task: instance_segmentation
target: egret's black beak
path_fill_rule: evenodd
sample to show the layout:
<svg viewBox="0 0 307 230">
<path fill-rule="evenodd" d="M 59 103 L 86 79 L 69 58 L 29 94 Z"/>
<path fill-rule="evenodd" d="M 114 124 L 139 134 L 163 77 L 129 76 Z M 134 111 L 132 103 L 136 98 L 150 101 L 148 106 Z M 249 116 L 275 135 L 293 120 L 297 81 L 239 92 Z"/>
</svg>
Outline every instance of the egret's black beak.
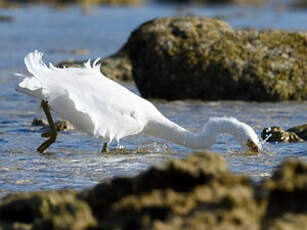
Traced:
<svg viewBox="0 0 307 230">
<path fill-rule="evenodd" d="M 247 144 L 248 147 L 250 151 L 257 153 L 261 152 L 260 151 L 259 147 L 254 143 L 255 142 L 250 139 L 248 139 Z"/>
</svg>

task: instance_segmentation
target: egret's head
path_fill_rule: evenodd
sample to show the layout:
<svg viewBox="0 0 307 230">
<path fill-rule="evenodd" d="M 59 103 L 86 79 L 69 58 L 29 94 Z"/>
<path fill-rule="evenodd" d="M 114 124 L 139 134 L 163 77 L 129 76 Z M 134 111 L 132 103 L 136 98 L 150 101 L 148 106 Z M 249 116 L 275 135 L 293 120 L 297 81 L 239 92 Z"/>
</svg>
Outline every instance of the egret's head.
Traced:
<svg viewBox="0 0 307 230">
<path fill-rule="evenodd" d="M 239 143 L 239 144 L 245 148 L 247 147 L 250 151 L 255 152 L 260 152 L 262 149 L 262 145 L 257 134 L 255 132 L 252 127 L 232 117 L 211 117 L 205 125 L 202 133 L 206 138 L 205 144 L 208 146 L 215 143 L 216 136 L 222 133 L 226 133 L 232 135 Z"/>
<path fill-rule="evenodd" d="M 246 147 L 252 152 L 254 152 L 259 153 L 262 149 L 262 145 L 257 134 L 255 132 L 251 127 L 243 123 L 242 124 L 242 131 L 239 140 L 238 140 L 242 146 Z"/>
<path fill-rule="evenodd" d="M 261 151 L 262 147 L 261 145 L 255 143 L 252 139 L 248 139 L 247 143 L 247 147 L 248 147 L 250 151 L 257 153 L 259 153 Z"/>
</svg>

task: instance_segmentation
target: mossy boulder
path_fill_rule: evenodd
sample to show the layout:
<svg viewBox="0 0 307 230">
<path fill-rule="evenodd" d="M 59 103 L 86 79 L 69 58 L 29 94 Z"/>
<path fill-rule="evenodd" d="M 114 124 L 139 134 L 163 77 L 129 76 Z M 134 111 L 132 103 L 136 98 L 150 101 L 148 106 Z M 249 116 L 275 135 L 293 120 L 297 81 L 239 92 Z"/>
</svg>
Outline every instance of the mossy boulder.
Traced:
<svg viewBox="0 0 307 230">
<path fill-rule="evenodd" d="M 283 128 L 277 126 L 275 127 L 270 127 L 263 129 L 262 133 L 261 134 L 262 139 L 266 139 L 269 142 L 288 142 L 292 143 L 299 142 L 307 141 L 307 124 L 303 124 L 303 125 L 296 126 L 288 129 L 286 131 L 282 129 Z"/>
<path fill-rule="evenodd" d="M 235 30 L 225 22 L 218 20 L 199 17 L 178 17 L 176 18 L 160 18 L 144 23 L 133 32 L 121 52 L 128 53 L 132 63 L 132 71 L 135 82 L 142 96 L 146 98 L 161 98 L 169 100 L 187 99 L 220 100 L 277 101 L 286 100 L 307 100 L 307 33 L 291 32 L 276 30 L 259 31 L 255 30 Z"/>
</svg>

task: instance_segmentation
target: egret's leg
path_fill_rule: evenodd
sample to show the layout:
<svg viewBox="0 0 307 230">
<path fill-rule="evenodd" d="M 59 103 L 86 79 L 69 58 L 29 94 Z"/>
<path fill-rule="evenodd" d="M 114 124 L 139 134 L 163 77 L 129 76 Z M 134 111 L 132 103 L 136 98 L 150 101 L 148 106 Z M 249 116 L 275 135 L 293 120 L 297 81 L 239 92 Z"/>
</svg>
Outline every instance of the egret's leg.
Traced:
<svg viewBox="0 0 307 230">
<path fill-rule="evenodd" d="M 106 141 L 103 145 L 101 152 L 102 153 L 108 153 L 109 151 L 109 145 Z"/>
<path fill-rule="evenodd" d="M 50 130 L 46 132 L 41 134 L 42 137 L 46 138 L 50 137 L 51 133 L 50 135 Z"/>
<path fill-rule="evenodd" d="M 49 139 L 47 140 L 43 143 L 37 148 L 37 151 L 41 153 L 48 148 L 51 144 L 55 142 L 57 135 L 57 129 L 54 123 L 49 109 L 48 102 L 43 100 L 41 102 L 41 107 L 42 107 L 48 121 L 50 129 L 49 135 Z"/>
</svg>

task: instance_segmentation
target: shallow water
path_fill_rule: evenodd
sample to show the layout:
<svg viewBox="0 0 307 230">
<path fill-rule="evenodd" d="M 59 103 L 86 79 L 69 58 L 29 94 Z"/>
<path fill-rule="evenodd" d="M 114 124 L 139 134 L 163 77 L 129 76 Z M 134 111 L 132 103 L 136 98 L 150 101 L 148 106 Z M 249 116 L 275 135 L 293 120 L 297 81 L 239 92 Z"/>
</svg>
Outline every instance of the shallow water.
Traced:
<svg viewBox="0 0 307 230">
<path fill-rule="evenodd" d="M 258 8 L 236 7 L 174 7 L 162 5 L 150 5 L 136 8 L 118 7 L 99 7 L 86 14 L 78 7 L 72 7 L 60 12 L 48 7 L 29 7 L 16 10 L 0 10 L 0 15 L 11 15 L 17 19 L 14 23 L 0 22 L 1 34 L 0 51 L 0 197 L 10 192 L 66 188 L 83 189 L 118 176 L 130 176 L 135 175 L 151 166 L 173 158 L 184 158 L 194 152 L 190 149 L 150 137 L 144 136 L 130 137 L 122 140 L 120 146 L 112 145 L 113 153 L 108 155 L 98 153 L 102 145 L 100 141 L 78 132 L 61 132 L 56 143 L 51 146 L 45 154 L 38 154 L 35 150 L 43 141 L 40 128 L 30 126 L 34 117 L 43 117 L 38 100 L 19 94 L 13 90 L 20 78 L 12 76 L 12 72 L 24 72 L 23 57 L 32 50 L 38 49 L 46 53 L 46 60 L 57 62 L 68 58 L 83 59 L 109 55 L 119 49 L 124 43 L 132 30 L 144 21 L 160 16 L 172 16 L 190 14 L 224 18 L 236 28 L 252 27 L 257 28 L 278 28 L 296 30 L 307 30 L 306 11 L 281 10 L 271 6 Z M 234 116 L 254 127 L 259 135 L 263 127 L 281 125 L 284 129 L 307 122 L 307 103 L 286 102 L 280 103 L 211 102 L 189 101 L 177 101 L 168 103 L 154 100 L 157 107 L 170 119 L 193 131 L 199 131 L 209 116 Z M 240 147 L 230 136 L 221 136 L 211 150 L 225 156 L 233 172 L 245 172 L 257 180 L 267 176 L 287 157 L 295 157 L 307 161 L 307 143 L 289 144 L 265 144 L 266 152 L 258 155 L 248 155 L 242 152 Z M 91 51 L 90 55 L 76 56 L 68 52 L 75 49 L 87 49 Z M 135 92 L 134 86 L 128 85 Z M 61 50 L 58 52 L 51 52 L 51 50 Z"/>
</svg>

